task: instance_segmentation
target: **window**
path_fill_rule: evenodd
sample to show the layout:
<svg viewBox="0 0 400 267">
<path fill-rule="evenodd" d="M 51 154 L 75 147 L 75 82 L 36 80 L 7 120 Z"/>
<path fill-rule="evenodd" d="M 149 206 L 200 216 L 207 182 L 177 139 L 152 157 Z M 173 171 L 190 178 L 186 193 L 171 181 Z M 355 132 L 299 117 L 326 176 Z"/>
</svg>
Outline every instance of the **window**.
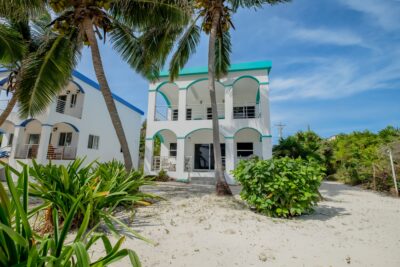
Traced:
<svg viewBox="0 0 400 267">
<path fill-rule="evenodd" d="M 61 132 L 59 136 L 59 140 L 58 145 L 61 146 L 70 146 L 72 141 L 72 132 Z"/>
<path fill-rule="evenodd" d="M 186 120 L 191 120 L 192 118 L 192 109 L 186 109 Z"/>
<path fill-rule="evenodd" d="M 173 109 L 172 112 L 172 119 L 173 121 L 177 121 L 178 119 L 178 109 Z"/>
<path fill-rule="evenodd" d="M 63 114 L 65 111 L 66 102 L 67 98 L 67 95 L 62 95 L 58 96 L 58 97 L 56 109 L 56 112 L 61 113 Z"/>
<path fill-rule="evenodd" d="M 238 158 L 245 157 L 249 157 L 249 156 L 253 155 L 253 143 L 249 142 L 251 143 L 237 143 L 237 156 Z"/>
<path fill-rule="evenodd" d="M 39 144 L 40 138 L 40 134 L 30 134 L 28 140 L 28 144 L 35 145 Z"/>
<path fill-rule="evenodd" d="M 70 108 L 74 108 L 76 106 L 77 98 L 77 94 L 72 94 L 71 97 L 70 104 Z"/>
<path fill-rule="evenodd" d="M 172 157 L 176 157 L 177 155 L 177 143 L 170 143 L 169 156 Z"/>
<path fill-rule="evenodd" d="M 88 148 L 91 149 L 98 149 L 99 147 L 99 136 L 91 135 L 89 135 L 88 144 Z"/>
<path fill-rule="evenodd" d="M 251 118 L 255 118 L 255 106 L 243 106 L 241 107 L 234 107 L 233 110 L 234 119 Z"/>
<path fill-rule="evenodd" d="M 12 146 L 14 135 L 12 132 L 9 136 L 8 143 L 7 145 L 10 146 Z"/>
<path fill-rule="evenodd" d="M 207 109 L 207 120 L 211 120 L 212 118 L 212 109 L 213 108 L 209 107 Z"/>
</svg>

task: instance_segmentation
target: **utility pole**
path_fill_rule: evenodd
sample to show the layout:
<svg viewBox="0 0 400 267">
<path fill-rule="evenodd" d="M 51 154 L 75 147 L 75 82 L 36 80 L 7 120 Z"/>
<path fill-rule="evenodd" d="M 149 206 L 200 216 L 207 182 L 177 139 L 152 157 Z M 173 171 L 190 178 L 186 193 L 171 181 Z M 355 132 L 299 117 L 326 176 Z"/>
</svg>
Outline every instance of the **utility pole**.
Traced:
<svg viewBox="0 0 400 267">
<path fill-rule="evenodd" d="M 286 125 L 281 123 L 281 122 L 278 123 L 274 125 L 278 128 L 279 138 L 280 139 L 284 138 L 283 137 L 283 129 Z"/>
</svg>

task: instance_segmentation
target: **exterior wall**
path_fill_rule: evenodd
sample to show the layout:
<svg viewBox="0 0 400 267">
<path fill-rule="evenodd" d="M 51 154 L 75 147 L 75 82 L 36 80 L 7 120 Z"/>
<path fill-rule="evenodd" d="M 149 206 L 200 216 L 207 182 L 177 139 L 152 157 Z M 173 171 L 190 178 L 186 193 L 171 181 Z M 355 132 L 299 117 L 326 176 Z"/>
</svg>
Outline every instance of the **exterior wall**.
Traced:
<svg viewBox="0 0 400 267">
<path fill-rule="evenodd" d="M 267 69 L 260 69 L 252 70 L 247 70 L 231 72 L 218 83 L 217 87 L 223 88 L 223 95 L 219 97 L 224 104 L 225 114 L 219 119 L 221 139 L 221 143 L 225 143 L 226 149 L 226 175 L 231 183 L 235 182 L 229 173 L 238 161 L 236 155 L 236 142 L 253 142 L 254 154 L 265 159 L 272 157 L 272 147 L 269 102 L 269 79 Z M 146 138 L 145 173 L 156 174 L 151 169 L 151 161 L 153 148 L 152 140 L 156 134 L 163 130 L 171 131 L 176 135 L 179 149 L 180 139 L 184 152 L 180 157 L 178 148 L 176 172 L 169 172 L 169 175 L 180 180 L 190 179 L 188 177 L 212 177 L 214 172 L 195 172 L 190 174 L 178 165 L 183 158 L 194 154 L 193 146 L 194 142 L 206 144 L 211 142 L 207 132 L 201 131 L 191 134 L 194 131 L 201 129 L 212 129 L 212 120 L 186 120 L 186 108 L 191 104 L 195 103 L 192 92 L 194 86 L 196 91 L 207 90 L 207 74 L 182 75 L 174 82 L 174 86 L 166 86 L 168 82 L 167 77 L 160 78 L 156 83 L 150 84 Z M 163 94 L 168 95 L 167 90 L 179 90 L 179 101 L 173 100 L 179 105 L 178 114 L 178 120 L 154 121 L 154 114 L 157 106 L 156 97 L 159 91 L 163 89 Z M 233 117 L 233 107 L 242 105 L 249 102 L 257 104 L 256 117 L 239 119 Z M 237 92 L 239 86 L 246 86 L 246 84 L 253 86 L 252 90 Z M 248 128 L 252 130 L 239 131 Z M 169 151 L 161 152 L 165 155 Z M 191 136 L 190 141 L 187 136 Z"/>
<path fill-rule="evenodd" d="M 74 84 L 79 84 L 80 89 L 84 92 L 78 93 L 76 106 L 80 106 L 81 114 L 72 114 L 68 112 L 71 93 L 67 95 L 66 114 L 56 112 L 57 102 L 56 100 L 41 114 L 35 117 L 36 121 L 29 122 L 25 127 L 18 126 L 25 120 L 21 120 L 15 112 L 11 113 L 8 120 L 15 125 L 15 133 L 13 145 L 13 149 L 19 145 L 27 143 L 28 133 L 36 133 L 41 134 L 40 143 L 43 148 L 36 160 L 42 163 L 48 163 L 47 154 L 47 148 L 49 143 L 57 147 L 60 132 L 73 132 L 72 142 L 71 146 L 77 147 L 77 157 L 86 157 L 87 162 L 98 160 L 102 162 L 109 161 L 115 159 L 123 162 L 123 157 L 120 145 L 113 126 L 101 92 L 85 81 L 73 77 L 75 83 L 70 83 L 66 89 L 73 90 L 78 87 Z M 138 157 L 141 121 L 141 114 L 119 101 L 115 100 L 117 108 L 128 142 L 134 168 L 138 167 Z M 99 149 L 89 149 L 88 144 L 89 134 L 99 136 Z M 66 160 L 51 160 L 55 163 L 66 164 L 71 161 Z M 16 165 L 14 158 L 15 152 L 9 158 L 10 164 Z M 76 126 L 77 132 L 71 125 Z M 30 162 L 30 160 L 24 160 L 23 161 Z"/>
</svg>

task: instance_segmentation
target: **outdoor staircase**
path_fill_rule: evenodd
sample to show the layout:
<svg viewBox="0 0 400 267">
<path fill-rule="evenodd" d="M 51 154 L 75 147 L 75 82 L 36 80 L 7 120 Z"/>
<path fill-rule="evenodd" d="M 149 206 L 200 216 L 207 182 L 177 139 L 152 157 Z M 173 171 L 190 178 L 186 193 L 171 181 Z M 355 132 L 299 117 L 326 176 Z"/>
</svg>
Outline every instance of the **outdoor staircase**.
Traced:
<svg viewBox="0 0 400 267">
<path fill-rule="evenodd" d="M 194 184 L 207 185 L 215 185 L 216 183 L 215 177 L 191 177 L 190 179 L 190 183 Z"/>
</svg>

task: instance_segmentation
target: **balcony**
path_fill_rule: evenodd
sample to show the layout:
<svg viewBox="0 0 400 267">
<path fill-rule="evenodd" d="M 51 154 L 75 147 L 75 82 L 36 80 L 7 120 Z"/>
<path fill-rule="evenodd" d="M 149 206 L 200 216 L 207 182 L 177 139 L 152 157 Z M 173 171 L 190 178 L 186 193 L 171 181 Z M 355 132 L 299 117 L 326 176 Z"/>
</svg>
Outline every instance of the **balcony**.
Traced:
<svg viewBox="0 0 400 267">
<path fill-rule="evenodd" d="M 162 170 L 169 171 L 176 171 L 176 157 L 162 156 L 154 156 L 152 162 L 152 171 L 158 171 Z"/>
<path fill-rule="evenodd" d="M 47 155 L 47 159 L 52 160 L 74 160 L 76 157 L 77 153 L 77 149 L 76 147 L 68 146 L 64 146 L 54 147 L 51 145 L 49 145 Z"/>
<path fill-rule="evenodd" d="M 177 106 L 165 105 L 157 105 L 155 111 L 155 116 L 154 120 L 157 121 L 177 121 L 178 119 L 178 108 Z"/>
<path fill-rule="evenodd" d="M 212 118 L 212 112 L 211 107 L 205 105 L 199 104 L 197 105 L 187 105 L 186 108 L 186 120 L 211 120 Z M 225 117 L 225 107 L 224 103 L 217 103 L 217 107 L 218 119 L 224 119 Z"/>
<path fill-rule="evenodd" d="M 233 118 L 236 119 L 244 119 L 259 118 L 261 114 L 260 113 L 259 108 L 259 104 L 255 103 L 235 103 L 235 105 L 233 108 Z"/>
<path fill-rule="evenodd" d="M 39 147 L 39 144 L 23 144 L 21 145 L 17 145 L 15 157 L 17 159 L 33 159 L 37 158 L 38 151 Z"/>
</svg>

